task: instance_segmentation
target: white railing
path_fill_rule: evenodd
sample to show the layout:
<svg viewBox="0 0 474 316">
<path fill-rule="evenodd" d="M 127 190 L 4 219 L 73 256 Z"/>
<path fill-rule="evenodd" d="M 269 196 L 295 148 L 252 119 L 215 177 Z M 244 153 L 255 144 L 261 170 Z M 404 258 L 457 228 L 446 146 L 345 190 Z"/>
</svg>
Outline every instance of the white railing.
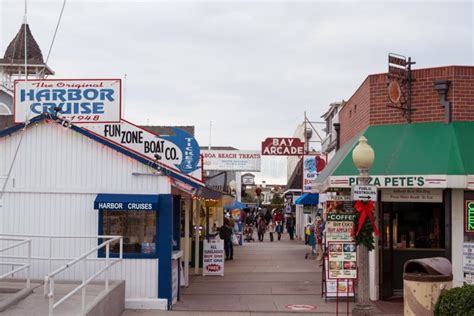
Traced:
<svg viewBox="0 0 474 316">
<path fill-rule="evenodd" d="M 0 249 L 0 254 L 8 250 L 27 244 L 27 256 L 20 258 L 28 260 L 26 263 L 1 261 L 0 266 L 12 266 L 12 270 L 1 275 L 0 276 L 0 280 L 13 275 L 16 273 L 26 269 L 27 271 L 26 284 L 26 288 L 30 288 L 31 284 L 31 239 L 26 238 L 10 237 L 6 237 L 0 236 L 0 241 L 13 241 L 17 242 L 13 244 Z M 8 256 L 3 256 L 2 254 L 1 258 L 8 258 Z M 17 269 L 13 267 L 18 266 Z"/>
<path fill-rule="evenodd" d="M 117 236 L 104 235 L 96 236 L 50 235 L 19 234 L 0 234 L 0 240 L 15 239 L 22 237 L 48 239 L 49 243 L 49 247 L 48 256 L 31 256 L 31 239 L 29 239 L 30 243 L 30 247 L 28 252 L 29 257 L 10 255 L 2 256 L 3 258 L 20 259 L 29 258 L 28 265 L 28 285 L 30 272 L 29 268 L 31 260 L 40 260 L 49 261 L 49 269 L 50 273 L 45 277 L 44 288 L 44 294 L 49 300 L 49 315 L 53 315 L 54 309 L 80 290 L 82 290 L 81 305 L 81 315 L 84 315 L 86 308 L 85 300 L 86 294 L 86 286 L 102 273 L 106 272 L 105 277 L 105 289 L 109 290 L 109 272 L 110 268 L 123 259 L 123 236 Z M 105 241 L 76 258 L 53 257 L 53 239 L 101 239 Z M 82 262 L 82 283 L 75 288 L 59 300 L 58 302 L 54 303 L 54 292 L 55 278 L 59 273 L 63 272 L 73 266 L 78 262 Z M 105 266 L 89 277 L 86 276 L 87 270 L 87 261 L 103 261 L 105 260 Z M 119 240 L 119 258 L 110 258 L 110 244 Z M 105 247 L 105 258 L 87 258 L 87 257 L 103 248 Z M 52 272 L 52 261 L 70 261 Z M 12 249 L 11 246 L 4 250 Z M 11 271 L 8 275 L 12 275 Z M 14 265 L 21 265 L 16 263 Z"/>
</svg>

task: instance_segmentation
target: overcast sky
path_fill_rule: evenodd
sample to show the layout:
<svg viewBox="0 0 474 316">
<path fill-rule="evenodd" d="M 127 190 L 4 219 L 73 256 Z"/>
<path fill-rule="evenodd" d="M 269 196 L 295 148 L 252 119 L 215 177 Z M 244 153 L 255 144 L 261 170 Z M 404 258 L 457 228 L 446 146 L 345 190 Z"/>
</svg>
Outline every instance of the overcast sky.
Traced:
<svg viewBox="0 0 474 316">
<path fill-rule="evenodd" d="M 262 2 L 240 1 L 83 1 L 68 0 L 48 65 L 56 71 L 56 78 L 123 78 L 127 73 L 124 117 L 139 124 L 168 125 L 195 125 L 198 142 L 204 146 L 209 144 L 209 125 L 212 120 L 212 145 L 226 145 L 244 149 L 260 149 L 260 142 L 270 136 L 292 136 L 297 124 L 302 122 L 305 109 L 311 120 L 318 121 L 331 102 L 349 98 L 368 74 L 385 72 L 387 68 L 387 53 L 394 52 L 413 57 L 417 68 L 457 64 L 472 65 L 474 60 L 473 35 L 473 1 L 456 2 L 452 1 L 326 1 L 266 1 Z M 28 0 L 28 20 L 33 34 L 46 57 L 63 0 L 36 1 Z M 2 54 L 19 29 L 23 19 L 24 6 L 22 0 L 0 0 L 0 50 Z M 263 162 L 263 171 L 256 180 L 266 179 L 270 182 L 286 183 L 286 169 L 284 159 L 265 158 Z"/>
</svg>

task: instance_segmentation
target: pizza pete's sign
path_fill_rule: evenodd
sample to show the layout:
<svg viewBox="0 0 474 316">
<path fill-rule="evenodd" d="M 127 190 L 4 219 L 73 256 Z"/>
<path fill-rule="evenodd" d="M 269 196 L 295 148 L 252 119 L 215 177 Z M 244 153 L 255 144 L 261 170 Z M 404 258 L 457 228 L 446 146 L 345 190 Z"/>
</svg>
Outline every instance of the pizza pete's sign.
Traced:
<svg viewBox="0 0 474 316">
<path fill-rule="evenodd" d="M 261 151 L 262 155 L 293 156 L 302 156 L 304 153 L 304 143 L 298 138 L 268 138 L 262 142 L 262 147 Z"/>
<path fill-rule="evenodd" d="M 198 144 L 194 137 L 180 129 L 174 128 L 175 135 L 171 136 L 159 136 L 141 128 L 129 122 L 123 120 L 119 123 L 115 124 L 89 124 L 81 126 L 84 129 L 98 135 L 102 138 L 112 142 L 137 154 L 152 161 L 163 164 L 173 169 L 176 169 L 185 174 L 190 174 L 196 178 L 201 179 L 200 172 L 195 172 L 200 166 L 200 149 Z M 192 175 L 193 171 L 196 174 Z"/>
<path fill-rule="evenodd" d="M 399 176 L 395 175 L 393 176 L 371 176 L 369 180 L 369 185 L 385 188 L 447 188 L 447 175 L 401 175 Z M 358 176 L 331 176 L 328 183 L 324 183 L 331 187 L 351 187 L 358 184 Z"/>
<path fill-rule="evenodd" d="M 14 96 L 14 119 L 16 123 L 22 123 L 26 120 L 44 113 L 55 114 L 55 108 L 60 108 L 59 112 L 63 118 L 73 123 L 114 122 L 119 122 L 121 117 L 121 79 L 94 79 L 90 80 L 74 79 L 65 79 L 63 80 L 47 80 L 15 81 Z"/>
</svg>

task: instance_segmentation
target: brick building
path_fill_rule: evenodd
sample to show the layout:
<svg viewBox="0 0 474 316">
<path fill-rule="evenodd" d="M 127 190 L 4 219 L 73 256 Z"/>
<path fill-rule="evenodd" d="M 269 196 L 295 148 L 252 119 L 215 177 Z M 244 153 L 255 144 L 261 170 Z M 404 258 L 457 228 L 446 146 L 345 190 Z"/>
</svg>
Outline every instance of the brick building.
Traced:
<svg viewBox="0 0 474 316">
<path fill-rule="evenodd" d="M 463 265 L 463 248 L 474 247 L 474 212 L 468 212 L 468 205 L 474 205 L 474 116 L 474 66 L 447 66 L 413 70 L 411 74 L 411 86 L 404 85 L 400 78 L 387 73 L 369 75 L 351 97 L 339 107 L 338 120 L 338 147 L 336 153 L 316 180 L 314 191 L 321 193 L 337 191 L 339 195 L 350 195 L 351 187 L 357 183 L 359 173 L 352 160 L 352 151 L 361 136 L 365 136 L 375 152 L 375 161 L 370 170 L 370 184 L 377 187 L 378 193 L 375 210 L 380 235 L 375 240 L 376 249 L 370 252 L 370 295 L 373 300 L 406 296 L 411 293 L 403 292 L 403 267 L 408 260 L 432 257 L 445 257 L 452 262 L 453 287 L 474 281 L 474 271 Z"/>
</svg>

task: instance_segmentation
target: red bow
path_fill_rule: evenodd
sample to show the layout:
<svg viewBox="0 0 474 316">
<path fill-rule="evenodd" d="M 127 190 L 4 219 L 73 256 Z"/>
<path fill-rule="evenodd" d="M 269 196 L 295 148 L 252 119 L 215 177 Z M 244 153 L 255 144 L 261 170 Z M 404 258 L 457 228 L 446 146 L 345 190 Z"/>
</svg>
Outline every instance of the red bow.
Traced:
<svg viewBox="0 0 474 316">
<path fill-rule="evenodd" d="M 374 205 L 373 201 L 370 200 L 366 203 L 363 202 L 359 200 L 358 199 L 355 203 L 355 208 L 360 214 L 358 229 L 356 235 L 359 235 L 359 233 L 367 217 L 370 219 L 375 235 L 378 236 L 379 232 L 377 227 L 375 223 L 374 210 Z"/>
</svg>

